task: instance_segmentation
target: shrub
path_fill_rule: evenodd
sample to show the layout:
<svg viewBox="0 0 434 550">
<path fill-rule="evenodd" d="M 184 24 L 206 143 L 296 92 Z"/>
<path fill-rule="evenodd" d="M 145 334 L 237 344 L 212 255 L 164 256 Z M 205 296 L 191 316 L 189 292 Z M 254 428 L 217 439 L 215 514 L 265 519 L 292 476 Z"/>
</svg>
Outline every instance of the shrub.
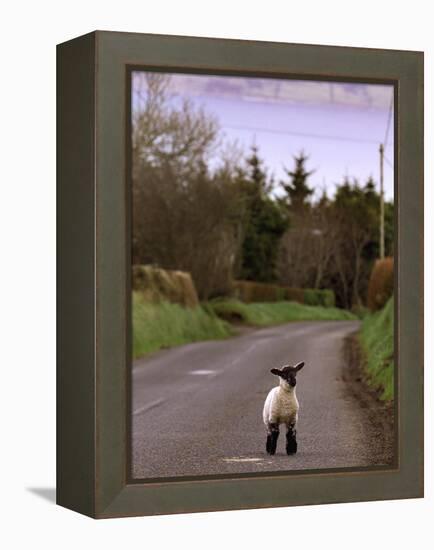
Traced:
<svg viewBox="0 0 434 550">
<path fill-rule="evenodd" d="M 304 303 L 314 306 L 333 307 L 335 306 L 335 296 L 333 290 L 321 289 L 304 289 Z"/>
<path fill-rule="evenodd" d="M 314 306 L 331 307 L 335 307 L 335 296 L 333 290 L 305 289 L 286 287 L 281 287 L 277 285 L 248 281 L 235 281 L 234 284 L 235 297 L 245 303 L 268 302 L 276 302 L 285 300 Z"/>
<path fill-rule="evenodd" d="M 259 302 L 273 302 L 280 301 L 285 299 L 285 289 L 276 285 L 264 283 L 260 283 L 251 281 L 234 281 L 234 291 L 235 297 L 246 303 Z"/>
<path fill-rule="evenodd" d="M 358 318 L 362 320 L 366 317 L 371 313 L 369 309 L 366 307 L 362 305 L 353 305 L 351 309 L 351 312 L 358 317 Z"/>
<path fill-rule="evenodd" d="M 284 289 L 285 293 L 284 294 L 284 299 L 290 301 L 292 301 L 303 304 L 305 300 L 305 292 L 303 289 L 286 287 Z"/>
<path fill-rule="evenodd" d="M 322 289 L 323 302 L 323 306 L 326 307 L 335 307 L 336 302 L 335 298 L 335 294 L 333 290 L 329 289 L 324 289 L 323 291 Z"/>
<path fill-rule="evenodd" d="M 368 287 L 367 306 L 372 311 L 376 311 L 382 309 L 386 304 L 393 294 L 394 282 L 394 265 L 393 258 L 389 257 L 384 259 L 377 260 L 374 265 L 371 275 Z"/>
</svg>

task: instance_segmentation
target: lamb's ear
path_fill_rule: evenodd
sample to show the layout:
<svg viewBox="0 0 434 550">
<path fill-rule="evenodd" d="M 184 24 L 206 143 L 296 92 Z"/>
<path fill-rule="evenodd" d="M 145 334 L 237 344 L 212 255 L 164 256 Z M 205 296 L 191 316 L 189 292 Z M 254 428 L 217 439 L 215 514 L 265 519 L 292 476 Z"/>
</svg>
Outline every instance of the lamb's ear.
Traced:
<svg viewBox="0 0 434 550">
<path fill-rule="evenodd" d="M 272 368 L 270 372 L 275 375 L 280 375 L 281 373 L 282 372 L 278 369 L 276 368 Z"/>
<path fill-rule="evenodd" d="M 303 367 L 305 363 L 304 362 L 301 362 L 297 363 L 294 367 L 294 369 L 298 372 Z"/>
</svg>

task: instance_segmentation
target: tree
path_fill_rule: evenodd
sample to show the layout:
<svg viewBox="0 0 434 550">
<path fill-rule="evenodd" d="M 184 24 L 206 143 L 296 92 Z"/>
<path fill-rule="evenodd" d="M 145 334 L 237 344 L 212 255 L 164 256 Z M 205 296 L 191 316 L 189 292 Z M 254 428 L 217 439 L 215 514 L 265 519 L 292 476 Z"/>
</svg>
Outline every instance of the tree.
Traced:
<svg viewBox="0 0 434 550">
<path fill-rule="evenodd" d="M 138 168 L 144 163 L 155 167 L 167 165 L 176 166 L 178 177 L 186 179 L 193 173 L 200 171 L 208 158 L 217 147 L 219 127 L 216 119 L 200 109 L 195 109 L 189 100 L 171 97 L 168 90 L 171 77 L 158 73 L 140 73 L 137 77 L 136 91 L 133 103 L 133 133 L 132 137 L 133 167 Z"/>
<path fill-rule="evenodd" d="M 385 255 L 389 257 L 394 257 L 394 202 L 385 202 Z"/>
<path fill-rule="evenodd" d="M 313 249 L 318 252 L 318 245 L 321 239 L 321 229 L 317 227 L 312 215 L 310 200 L 314 190 L 308 186 L 307 181 L 313 171 L 306 171 L 305 164 L 309 158 L 301 151 L 298 156 L 294 156 L 295 166 L 293 171 L 285 169 L 290 181 L 280 181 L 281 185 L 285 191 L 285 195 L 281 200 L 288 210 L 290 225 L 282 239 L 279 251 L 279 278 L 282 284 L 298 287 L 314 286 L 317 278 L 314 273 L 316 265 L 314 262 Z"/>
<path fill-rule="evenodd" d="M 301 216 L 291 212 L 291 226 L 282 238 L 279 254 L 279 279 L 282 284 L 296 287 L 329 288 L 335 291 L 337 305 L 347 308 L 360 305 L 365 301 L 370 273 L 379 250 L 379 216 L 380 198 L 372 177 L 363 185 L 345 178 L 337 187 L 334 197 L 330 198 L 324 193 L 317 202 L 309 203 L 309 208 L 305 208 Z M 393 203 L 385 202 L 386 254 L 393 255 Z"/>
<path fill-rule="evenodd" d="M 242 209 L 238 208 L 238 192 L 234 182 L 234 169 L 229 160 L 225 158 L 211 173 L 208 160 L 218 147 L 218 125 L 214 119 L 187 101 L 176 101 L 168 95 L 168 76 L 148 74 L 138 91 L 145 90 L 135 101 L 133 124 L 133 262 L 139 264 L 154 264 L 166 269 L 176 269 L 190 272 L 195 283 L 199 296 L 204 299 L 230 291 L 233 267 L 240 243 L 239 230 Z"/>
<path fill-rule="evenodd" d="M 286 197 L 289 207 L 292 212 L 300 212 L 305 210 L 309 203 L 309 198 L 313 195 L 313 190 L 307 185 L 307 181 L 310 175 L 312 175 L 314 171 L 306 171 L 305 164 L 308 158 L 302 150 L 298 156 L 294 156 L 295 166 L 293 171 L 286 169 L 285 170 L 290 179 L 288 182 L 281 181 L 281 185 L 286 193 Z"/>
<path fill-rule="evenodd" d="M 385 223 L 385 256 L 393 256 L 394 223 L 394 209 L 393 202 L 385 201 L 384 205 Z M 378 218 L 378 227 L 379 229 L 380 217 L 380 196 L 377 190 L 377 186 L 371 175 L 366 183 L 364 189 L 367 200 L 371 208 L 377 212 Z M 367 252 L 369 253 L 369 258 L 373 260 L 378 258 L 380 251 L 379 238 L 373 239 Z"/>
<path fill-rule="evenodd" d="M 341 300 L 345 308 L 363 305 L 363 298 L 366 294 L 368 278 L 372 261 L 372 251 L 378 241 L 379 218 L 378 213 L 378 196 L 375 192 L 375 187 L 370 179 L 363 188 L 355 179 L 352 184 L 347 178 L 337 189 L 334 202 L 334 214 L 338 228 L 337 239 L 337 244 L 334 256 L 341 285 Z"/>
<path fill-rule="evenodd" d="M 324 281 L 330 267 L 330 263 L 334 253 L 336 226 L 334 222 L 332 210 L 332 203 L 324 192 L 318 203 L 311 204 L 301 213 L 293 213 L 291 217 L 291 224 L 282 239 L 279 251 L 279 281 L 286 286 L 305 288 L 320 288 L 324 286 Z"/>
<path fill-rule="evenodd" d="M 269 194 L 273 186 L 272 181 L 268 176 L 262 165 L 262 161 L 258 155 L 258 149 L 254 146 L 251 153 L 246 162 L 247 166 L 239 175 L 239 187 L 244 207 L 244 239 L 242 245 L 241 265 L 239 274 L 242 279 L 269 282 L 276 280 L 276 268 L 278 245 L 280 239 L 288 225 L 288 219 L 285 211 L 278 202 L 272 199 Z"/>
</svg>

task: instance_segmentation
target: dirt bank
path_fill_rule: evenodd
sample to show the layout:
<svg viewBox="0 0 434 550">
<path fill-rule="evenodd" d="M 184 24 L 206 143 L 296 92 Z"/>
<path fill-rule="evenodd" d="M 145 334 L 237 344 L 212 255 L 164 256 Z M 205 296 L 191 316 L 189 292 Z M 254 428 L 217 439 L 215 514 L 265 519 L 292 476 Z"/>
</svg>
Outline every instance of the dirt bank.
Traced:
<svg viewBox="0 0 434 550">
<path fill-rule="evenodd" d="M 394 403 L 385 403 L 380 400 L 379 393 L 371 388 L 367 383 L 363 368 L 363 355 L 356 332 L 346 337 L 344 341 L 343 351 L 345 360 L 345 367 L 342 371 L 342 377 L 346 383 L 349 394 L 357 400 L 361 408 L 365 411 L 367 421 L 370 425 L 370 433 L 373 440 L 371 448 L 375 450 L 372 458 L 373 464 L 395 465 L 397 458 L 396 448 L 397 439 L 395 431 L 395 418 L 396 414 Z"/>
</svg>

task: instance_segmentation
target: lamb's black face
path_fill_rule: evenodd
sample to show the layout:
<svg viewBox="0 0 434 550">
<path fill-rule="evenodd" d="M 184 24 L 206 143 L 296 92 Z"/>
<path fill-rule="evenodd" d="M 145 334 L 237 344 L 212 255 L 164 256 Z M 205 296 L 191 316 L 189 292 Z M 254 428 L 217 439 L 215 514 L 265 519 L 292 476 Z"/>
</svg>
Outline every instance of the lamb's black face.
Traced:
<svg viewBox="0 0 434 550">
<path fill-rule="evenodd" d="M 271 371 L 273 374 L 277 375 L 287 382 L 291 387 L 296 387 L 296 375 L 299 370 L 304 366 L 304 362 L 301 362 L 294 366 L 285 366 L 280 369 L 273 368 Z"/>
<path fill-rule="evenodd" d="M 293 368 L 295 367 L 287 366 L 280 369 L 278 376 L 279 376 L 289 384 L 290 386 L 295 387 L 296 383 L 296 373 L 297 371 Z"/>
</svg>

